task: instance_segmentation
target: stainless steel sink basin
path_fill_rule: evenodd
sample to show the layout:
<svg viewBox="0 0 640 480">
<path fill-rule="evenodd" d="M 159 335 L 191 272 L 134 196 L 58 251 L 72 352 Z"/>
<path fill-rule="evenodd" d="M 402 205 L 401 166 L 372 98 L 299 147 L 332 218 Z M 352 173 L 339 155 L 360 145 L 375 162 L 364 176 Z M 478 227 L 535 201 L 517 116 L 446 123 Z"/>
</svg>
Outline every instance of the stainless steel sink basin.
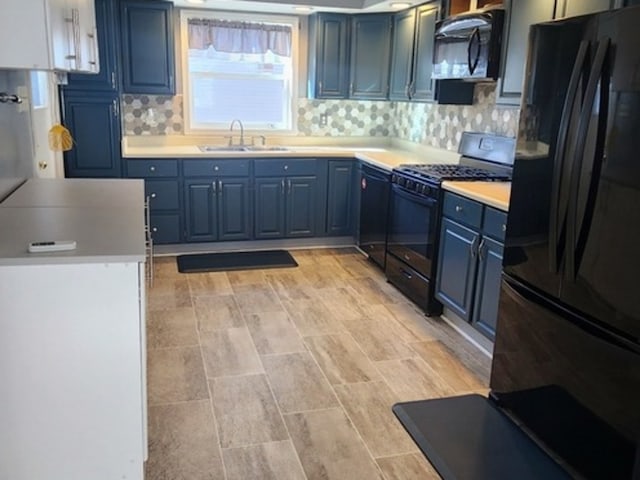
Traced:
<svg viewBox="0 0 640 480">
<path fill-rule="evenodd" d="M 278 146 L 243 146 L 239 145 L 227 146 L 220 146 L 202 145 L 198 147 L 203 153 L 216 152 L 255 152 L 266 151 L 264 152 L 273 151 L 286 151 L 290 150 L 286 147 Z"/>
</svg>

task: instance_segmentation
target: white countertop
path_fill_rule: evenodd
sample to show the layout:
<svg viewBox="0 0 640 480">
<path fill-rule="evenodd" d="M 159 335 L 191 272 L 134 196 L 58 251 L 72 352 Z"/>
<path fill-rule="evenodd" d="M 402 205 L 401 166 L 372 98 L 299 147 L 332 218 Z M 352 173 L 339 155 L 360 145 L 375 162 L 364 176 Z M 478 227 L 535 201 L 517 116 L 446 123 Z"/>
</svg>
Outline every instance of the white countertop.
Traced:
<svg viewBox="0 0 640 480">
<path fill-rule="evenodd" d="M 0 242 L 0 265 L 25 265 L 141 262 L 145 261 L 144 185 L 142 180 L 35 180 L 28 181 L 0 205 L 0 226 L 3 232 Z M 77 247 L 74 251 L 31 254 L 27 250 L 30 241 L 76 240 Z"/>
<path fill-rule="evenodd" d="M 485 182 L 463 181 L 445 181 L 442 185 L 443 189 L 450 191 L 498 209 L 507 212 L 509 208 L 511 186 L 511 182 Z"/>
</svg>

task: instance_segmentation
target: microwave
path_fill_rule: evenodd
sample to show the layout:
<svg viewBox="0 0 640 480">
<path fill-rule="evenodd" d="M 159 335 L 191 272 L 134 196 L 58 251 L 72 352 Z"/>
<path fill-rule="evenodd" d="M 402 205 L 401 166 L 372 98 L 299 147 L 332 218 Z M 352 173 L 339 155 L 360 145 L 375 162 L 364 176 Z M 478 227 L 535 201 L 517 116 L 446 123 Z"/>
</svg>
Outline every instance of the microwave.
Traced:
<svg viewBox="0 0 640 480">
<path fill-rule="evenodd" d="M 499 8 L 493 8 L 452 16 L 437 22 L 436 27 L 434 45 L 432 79 L 440 80 L 453 79 L 482 80 L 494 80 L 498 78 L 504 18 L 504 10 Z"/>
</svg>

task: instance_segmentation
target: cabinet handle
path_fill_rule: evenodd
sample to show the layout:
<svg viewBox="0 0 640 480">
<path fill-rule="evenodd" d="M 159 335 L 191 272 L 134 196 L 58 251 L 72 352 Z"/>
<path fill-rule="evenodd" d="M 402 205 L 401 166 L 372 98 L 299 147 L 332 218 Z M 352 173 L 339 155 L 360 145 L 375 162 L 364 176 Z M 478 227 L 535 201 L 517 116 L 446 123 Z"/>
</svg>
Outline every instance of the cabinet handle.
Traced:
<svg viewBox="0 0 640 480">
<path fill-rule="evenodd" d="M 463 211 L 463 207 L 459 205 L 456 205 L 455 207 L 455 211 L 458 213 L 462 212 Z"/>
<path fill-rule="evenodd" d="M 288 193 L 290 196 L 292 188 L 292 183 L 290 179 L 288 181 Z"/>
<path fill-rule="evenodd" d="M 415 96 L 416 90 L 415 81 L 413 81 L 410 83 L 409 94 L 409 98 L 411 99 Z"/>
<path fill-rule="evenodd" d="M 470 245 L 470 253 L 472 258 L 475 259 L 475 258 L 477 254 L 477 243 L 478 237 L 476 237 L 472 242 Z"/>
<path fill-rule="evenodd" d="M 218 190 L 221 194 L 223 187 L 223 185 L 222 180 L 219 180 L 218 183 Z"/>
<path fill-rule="evenodd" d="M 506 232 L 506 224 L 502 224 L 502 232 Z"/>
<path fill-rule="evenodd" d="M 152 165 L 152 166 L 149 167 L 149 169 L 151 172 L 155 172 L 156 168 L 156 167 Z"/>
<path fill-rule="evenodd" d="M 156 227 L 152 227 L 152 232 L 156 233 L 158 232 L 158 228 Z"/>
<path fill-rule="evenodd" d="M 155 192 L 154 192 L 153 193 L 152 192 L 150 196 L 153 200 L 153 198 L 157 198 L 155 197 L 157 196 Z"/>
<path fill-rule="evenodd" d="M 350 83 L 349 90 L 349 95 L 352 96 L 353 96 L 354 88 L 354 84 L 352 83 L 354 82 Z"/>
<path fill-rule="evenodd" d="M 286 191 L 285 186 L 285 181 L 283 178 L 281 182 L 282 195 L 285 195 Z"/>
<path fill-rule="evenodd" d="M 405 88 L 405 95 L 409 100 L 410 98 L 410 84 L 408 83 Z"/>
<path fill-rule="evenodd" d="M 114 115 L 117 119 L 119 116 L 118 100 L 114 99 L 112 103 Z M 155 169 L 155 167 L 151 167 L 152 170 L 150 171 L 154 171 Z"/>
<path fill-rule="evenodd" d="M 406 278 L 410 280 L 413 277 L 412 274 L 401 268 L 400 271 Z"/>
<path fill-rule="evenodd" d="M 320 81 L 318 83 L 318 93 L 321 93 L 323 88 L 323 83 L 324 82 Z"/>
<path fill-rule="evenodd" d="M 214 171 L 219 171 L 219 166 L 215 165 L 217 166 L 214 166 Z"/>
<path fill-rule="evenodd" d="M 284 165 L 284 169 L 285 171 L 288 170 L 289 166 L 288 168 L 288 165 Z"/>
<path fill-rule="evenodd" d="M 116 90 L 116 76 L 115 71 L 112 71 L 111 74 L 111 81 L 112 89 Z"/>
<path fill-rule="evenodd" d="M 93 59 L 88 62 L 92 67 L 96 67 L 98 65 L 99 55 L 97 47 L 96 35 L 93 33 L 88 33 L 87 35 L 91 44 L 91 50 L 93 57 Z M 92 71 L 95 71 L 95 68 L 92 68 Z"/>
<path fill-rule="evenodd" d="M 480 261 L 483 261 L 484 259 L 484 253 L 485 243 L 485 239 L 483 238 L 480 243 L 478 247 L 478 254 Z"/>
<path fill-rule="evenodd" d="M 217 183 L 218 182 L 214 181 L 212 183 L 212 190 L 214 195 L 218 194 L 217 193 Z"/>
</svg>

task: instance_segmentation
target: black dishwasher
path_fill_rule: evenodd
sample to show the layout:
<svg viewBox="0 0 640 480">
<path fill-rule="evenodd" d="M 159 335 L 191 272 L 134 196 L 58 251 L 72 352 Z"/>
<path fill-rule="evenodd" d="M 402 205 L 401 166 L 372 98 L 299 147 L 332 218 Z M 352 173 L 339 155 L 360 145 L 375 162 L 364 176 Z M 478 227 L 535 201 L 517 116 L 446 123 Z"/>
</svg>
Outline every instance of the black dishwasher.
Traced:
<svg viewBox="0 0 640 480">
<path fill-rule="evenodd" d="M 361 188 L 360 221 L 359 247 L 367 254 L 372 261 L 384 269 L 385 265 L 385 247 L 387 231 L 387 222 L 391 172 L 363 162 L 361 172 Z"/>
</svg>

